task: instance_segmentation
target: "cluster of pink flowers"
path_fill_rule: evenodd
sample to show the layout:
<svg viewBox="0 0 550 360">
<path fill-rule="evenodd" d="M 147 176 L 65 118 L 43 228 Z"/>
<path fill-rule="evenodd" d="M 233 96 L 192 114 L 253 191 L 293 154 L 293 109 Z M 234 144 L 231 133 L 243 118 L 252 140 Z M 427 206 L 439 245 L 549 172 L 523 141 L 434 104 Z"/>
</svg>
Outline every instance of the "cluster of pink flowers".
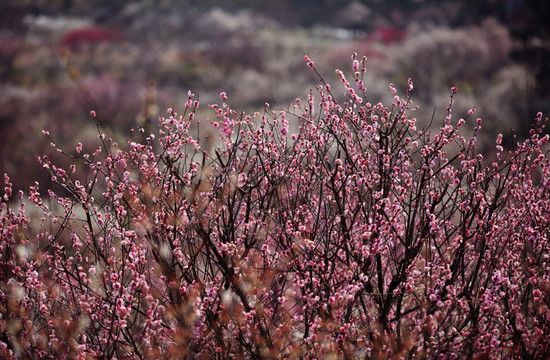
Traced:
<svg viewBox="0 0 550 360">
<path fill-rule="evenodd" d="M 247 115 L 230 108 L 226 93 L 219 94 L 224 103 L 211 106 L 219 139 L 216 147 L 208 147 L 196 129 L 199 122 L 195 116 L 199 102 L 190 91 L 183 115 L 170 110 L 167 117 L 160 117 L 159 133 L 121 147 L 99 132 L 99 148 L 88 154 L 79 143 L 69 171 L 42 157 L 40 162 L 64 191 L 41 193 L 37 183 L 27 194 L 12 194 L 9 177 L 5 177 L 0 217 L 0 358 L 106 358 L 129 359 L 164 358 L 373 358 L 541 358 L 550 352 L 550 161 L 542 114 L 538 116 L 527 139 L 505 151 L 499 135 L 493 162 L 485 160 L 474 148 L 481 121 L 476 122 L 472 138 L 462 135 L 473 109 L 464 119 L 453 120 L 451 107 L 456 91 L 453 87 L 446 119 L 428 129 L 420 129 L 413 117 L 411 80 L 404 99 L 392 84 L 393 104 L 369 103 L 363 80 L 366 59 L 353 57 L 353 82 L 338 71 L 347 96 L 340 101 L 324 81 L 303 103 L 298 100 L 284 111 L 266 107 L 264 112 Z M 42 215 L 31 218 L 28 207 L 38 208 Z"/>
</svg>

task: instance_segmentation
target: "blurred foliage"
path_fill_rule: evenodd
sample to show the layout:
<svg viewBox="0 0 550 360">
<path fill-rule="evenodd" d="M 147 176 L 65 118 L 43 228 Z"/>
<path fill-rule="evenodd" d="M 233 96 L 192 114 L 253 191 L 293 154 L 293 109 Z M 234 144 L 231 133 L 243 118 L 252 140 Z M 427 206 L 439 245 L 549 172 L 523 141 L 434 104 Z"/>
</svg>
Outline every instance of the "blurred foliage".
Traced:
<svg viewBox="0 0 550 360">
<path fill-rule="evenodd" d="M 351 71 L 348 59 L 353 52 L 369 57 L 367 80 L 370 101 L 387 100 L 389 82 L 404 87 L 409 76 L 415 83 L 415 99 L 427 113 L 417 115 L 426 121 L 444 111 L 450 86 L 458 85 L 457 113 L 475 105 L 490 134 L 526 129 L 537 111 L 550 112 L 550 79 L 548 2 L 529 0 L 452 1 L 416 0 L 140 0 L 5 0 L 0 4 L 0 172 L 9 171 L 18 187 L 25 188 L 36 179 L 46 181 L 44 172 L 36 164 L 35 155 L 50 152 L 39 131 L 45 129 L 58 136 L 60 145 L 73 148 L 76 138 L 93 136 L 96 124 L 88 115 L 91 108 L 99 112 L 101 122 L 116 137 L 139 124 L 154 123 L 159 111 L 168 107 L 179 108 L 189 89 L 200 95 L 202 104 L 216 102 L 220 91 L 228 91 L 233 107 L 249 111 L 262 110 L 265 102 L 286 106 L 299 94 L 316 85 L 316 78 L 303 63 L 303 54 L 310 54 L 327 80 L 335 78 L 333 68 Z"/>
</svg>

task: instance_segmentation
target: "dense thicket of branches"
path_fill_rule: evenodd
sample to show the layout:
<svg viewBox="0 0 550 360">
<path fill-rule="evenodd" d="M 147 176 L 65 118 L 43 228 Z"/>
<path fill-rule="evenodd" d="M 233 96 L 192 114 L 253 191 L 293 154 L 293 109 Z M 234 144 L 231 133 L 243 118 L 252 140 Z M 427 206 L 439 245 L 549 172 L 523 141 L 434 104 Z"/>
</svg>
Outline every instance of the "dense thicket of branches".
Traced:
<svg viewBox="0 0 550 360">
<path fill-rule="evenodd" d="M 543 358 L 550 350 L 550 263 L 550 166 L 542 115 L 536 119 L 529 138 L 505 152 L 498 137 L 492 163 L 474 150 L 481 119 L 451 117 L 454 87 L 446 118 L 426 129 L 417 128 L 411 101 L 412 81 L 403 100 L 392 85 L 393 105 L 369 104 L 363 79 L 364 59 L 353 59 L 354 86 L 339 71 L 347 98 L 339 102 L 323 80 L 317 90 L 285 110 L 266 110 L 249 116 L 232 110 L 222 92 L 222 105 L 211 106 L 219 139 L 210 149 L 203 133 L 191 134 L 200 122 L 194 116 L 199 103 L 190 92 L 184 115 L 169 110 L 169 116 L 160 120 L 160 131 L 141 142 L 129 142 L 126 151 L 100 133 L 101 147 L 88 155 L 80 144 L 71 156 L 76 164 L 64 170 L 42 157 L 41 162 L 68 194 L 39 194 L 38 185 L 31 188 L 27 198 L 44 213 L 30 222 L 29 205 L 16 207 L 7 175 L 1 207 L 0 320 L 0 351 L 2 357 L 161 358 L 188 356 L 194 358 L 319 358 L 335 355 L 342 358 L 461 358 Z M 478 122 L 472 137 L 462 136 L 462 127 L 467 121 Z"/>
</svg>

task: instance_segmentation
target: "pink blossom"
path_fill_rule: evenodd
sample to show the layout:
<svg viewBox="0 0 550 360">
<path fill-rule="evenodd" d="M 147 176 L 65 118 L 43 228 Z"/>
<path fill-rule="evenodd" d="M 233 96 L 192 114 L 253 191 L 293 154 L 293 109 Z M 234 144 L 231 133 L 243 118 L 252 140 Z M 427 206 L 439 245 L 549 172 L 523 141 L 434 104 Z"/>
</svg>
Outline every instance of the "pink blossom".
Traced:
<svg viewBox="0 0 550 360">
<path fill-rule="evenodd" d="M 543 131 L 546 121 L 539 114 L 526 141 L 517 140 L 509 150 L 501 134 L 496 139 L 496 149 L 481 155 L 474 146 L 481 132 L 479 118 L 472 133 L 466 130 L 465 118 L 453 120 L 454 87 L 445 113 L 432 128 L 419 130 L 422 123 L 411 116 L 414 87 L 409 79 L 406 99 L 400 99 L 393 84 L 388 91 L 395 104 L 363 102 L 365 60 L 352 55 L 354 89 L 343 71 L 337 71 L 341 88 L 329 86 L 321 77 L 319 86 L 283 112 L 267 105 L 261 113 L 245 114 L 230 107 L 225 93 L 220 93 L 222 104 L 208 107 L 216 142 L 195 127 L 203 114 L 195 111 L 200 104 L 190 91 L 181 116 L 170 110 L 158 119 L 159 134 L 144 141 L 133 138 L 124 146 L 115 146 L 102 132 L 88 154 L 79 142 L 76 156 L 53 146 L 73 162 L 63 167 L 43 155 L 38 160 L 58 186 L 42 192 L 36 183 L 26 193 L 13 191 L 9 175 L 5 175 L 0 203 L 0 290 L 0 318 L 5 320 L 0 346 L 1 357 L 118 358 L 279 358 L 368 358 L 377 356 L 417 358 L 544 358 L 550 351 L 549 269 L 550 171 L 548 136 Z"/>
</svg>

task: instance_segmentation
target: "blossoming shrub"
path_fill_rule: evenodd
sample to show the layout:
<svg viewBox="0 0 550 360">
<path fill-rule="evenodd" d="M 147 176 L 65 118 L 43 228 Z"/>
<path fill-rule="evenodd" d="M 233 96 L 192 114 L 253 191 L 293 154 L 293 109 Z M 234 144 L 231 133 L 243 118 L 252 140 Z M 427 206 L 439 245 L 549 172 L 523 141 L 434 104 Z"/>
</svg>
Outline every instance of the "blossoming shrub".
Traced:
<svg viewBox="0 0 550 360">
<path fill-rule="evenodd" d="M 42 157 L 42 164 L 66 192 L 41 194 L 38 185 L 31 187 L 27 198 L 44 213 L 38 223 L 30 223 L 24 193 L 12 194 L 7 175 L 1 204 L 0 323 L 0 353 L 3 358 L 251 358 L 515 358 L 541 358 L 550 352 L 550 240 L 550 166 L 543 117 L 539 114 L 527 139 L 505 152 L 498 136 L 493 163 L 474 150 L 481 119 L 472 138 L 461 136 L 461 128 L 469 118 L 453 120 L 450 105 L 445 119 L 425 131 L 416 127 L 411 101 L 412 81 L 403 100 L 392 85 L 393 105 L 369 104 L 362 78 L 366 60 L 353 58 L 354 86 L 339 72 L 347 97 L 339 101 L 324 82 L 304 100 L 297 99 L 287 111 L 267 109 L 249 116 L 231 109 L 223 92 L 221 105 L 211 105 L 215 118 L 210 121 L 219 134 L 218 145 L 208 150 L 195 118 L 198 102 L 190 92 L 183 116 L 172 111 L 160 120 L 160 132 L 123 149 L 100 133 L 100 146 L 92 155 L 77 146 L 73 166 L 64 170 Z M 10 199 L 20 198 L 19 208 Z"/>
</svg>

